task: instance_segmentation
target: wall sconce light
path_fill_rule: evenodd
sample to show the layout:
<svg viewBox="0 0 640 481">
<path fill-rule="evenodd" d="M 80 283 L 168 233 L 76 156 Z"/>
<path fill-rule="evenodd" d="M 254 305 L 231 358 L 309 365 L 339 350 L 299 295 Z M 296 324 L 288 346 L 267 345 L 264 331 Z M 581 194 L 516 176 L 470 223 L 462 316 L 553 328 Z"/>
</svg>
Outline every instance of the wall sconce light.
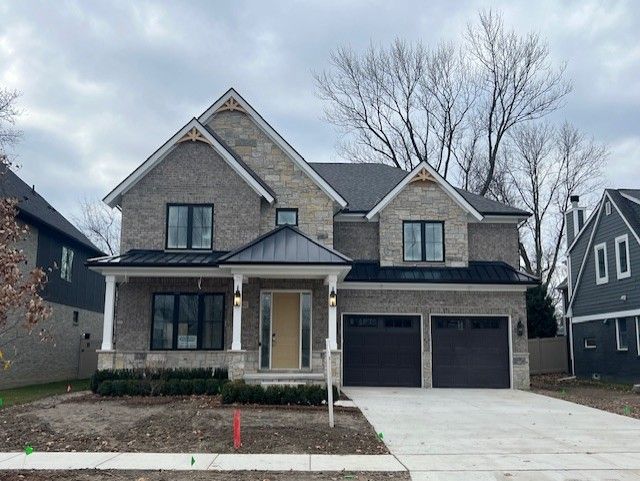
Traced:
<svg viewBox="0 0 640 481">
<path fill-rule="evenodd" d="M 516 328 L 517 326 L 517 334 L 520 338 L 521 337 L 524 335 L 524 325 L 521 319 L 519 319 Z"/>
<path fill-rule="evenodd" d="M 337 303 L 337 295 L 335 291 L 335 289 L 332 289 L 330 294 L 329 295 L 329 307 L 336 307 Z"/>
<path fill-rule="evenodd" d="M 242 295 L 238 287 L 236 290 L 234 294 L 234 299 L 233 303 L 234 307 L 240 307 L 242 303 Z"/>
</svg>

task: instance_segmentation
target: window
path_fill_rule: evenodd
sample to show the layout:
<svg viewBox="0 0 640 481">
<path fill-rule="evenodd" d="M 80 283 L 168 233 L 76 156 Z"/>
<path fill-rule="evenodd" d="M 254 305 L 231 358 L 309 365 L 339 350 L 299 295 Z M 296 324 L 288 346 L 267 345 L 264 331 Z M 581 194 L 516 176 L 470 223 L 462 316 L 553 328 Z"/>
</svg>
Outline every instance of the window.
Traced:
<svg viewBox="0 0 640 481">
<path fill-rule="evenodd" d="M 224 294 L 156 294 L 153 298 L 151 349 L 160 350 L 193 350 L 197 349 L 216 350 L 222 350 L 224 346 Z"/>
<path fill-rule="evenodd" d="M 404 261 L 419 261 L 440 262 L 444 262 L 444 222 L 438 221 L 405 221 L 403 224 L 404 248 Z"/>
<path fill-rule="evenodd" d="M 79 324 L 79 312 L 74 310 L 72 318 L 73 326 L 78 326 Z"/>
<path fill-rule="evenodd" d="M 601 243 L 594 247 L 595 260 L 596 276 L 596 284 L 603 284 L 608 282 L 608 271 L 607 254 L 607 250 L 606 243 Z"/>
<path fill-rule="evenodd" d="M 437 321 L 437 329 L 451 329 L 460 330 L 460 331 L 464 330 L 464 319 L 453 318 L 449 319 L 445 318 L 439 318 Z"/>
<path fill-rule="evenodd" d="M 584 348 L 587 349 L 596 349 L 597 345 L 596 344 L 595 338 L 591 337 L 587 337 L 585 338 L 584 339 Z"/>
<path fill-rule="evenodd" d="M 605 204 L 605 212 L 607 216 L 611 214 L 611 204 L 608 200 Z"/>
<path fill-rule="evenodd" d="M 625 235 L 617 237 L 615 239 L 616 266 L 617 278 L 622 279 L 630 277 L 631 273 L 630 268 L 629 249 L 628 236 L 626 233 Z"/>
<path fill-rule="evenodd" d="M 628 335 L 627 320 L 624 318 L 617 318 L 616 321 L 616 345 L 618 351 L 628 351 Z"/>
<path fill-rule="evenodd" d="M 287 225 L 291 225 L 298 226 L 298 209 L 290 208 L 277 208 L 276 211 L 276 226 Z"/>
<path fill-rule="evenodd" d="M 73 265 L 74 251 L 67 247 L 63 246 L 62 249 L 61 263 L 60 274 L 61 278 L 71 283 L 72 275 L 72 269 Z"/>
<path fill-rule="evenodd" d="M 171 249 L 212 249 L 213 227 L 213 205 L 186 205 L 170 204 L 167 208 L 167 229 L 166 248 Z"/>
<path fill-rule="evenodd" d="M 640 318 L 636 316 L 635 320 L 636 338 L 636 344 L 637 350 L 636 352 L 639 357 L 640 355 Z"/>
</svg>

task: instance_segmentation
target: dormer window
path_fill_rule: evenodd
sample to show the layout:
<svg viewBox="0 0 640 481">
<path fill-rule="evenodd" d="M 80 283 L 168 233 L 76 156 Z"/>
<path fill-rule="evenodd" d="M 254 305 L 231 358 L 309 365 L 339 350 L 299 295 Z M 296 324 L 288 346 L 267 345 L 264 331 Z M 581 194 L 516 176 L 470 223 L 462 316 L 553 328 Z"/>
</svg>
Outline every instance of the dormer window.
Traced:
<svg viewBox="0 0 640 481">
<path fill-rule="evenodd" d="M 289 225 L 298 226 L 298 209 L 292 208 L 277 208 L 276 211 L 276 226 Z"/>
<path fill-rule="evenodd" d="M 444 262 L 444 222 L 440 221 L 406 221 L 403 223 L 404 251 L 404 261 Z"/>
<path fill-rule="evenodd" d="M 167 249 L 181 249 L 208 250 L 212 248 L 213 230 L 213 205 L 209 204 L 169 204 L 167 207 L 167 214 L 166 245 Z"/>
</svg>

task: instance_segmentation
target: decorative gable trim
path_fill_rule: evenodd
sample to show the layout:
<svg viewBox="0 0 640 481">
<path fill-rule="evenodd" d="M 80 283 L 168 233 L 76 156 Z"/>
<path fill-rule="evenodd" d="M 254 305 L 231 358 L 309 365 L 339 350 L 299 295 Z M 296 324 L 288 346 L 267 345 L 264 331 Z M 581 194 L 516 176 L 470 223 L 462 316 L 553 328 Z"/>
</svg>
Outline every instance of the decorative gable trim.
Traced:
<svg viewBox="0 0 640 481">
<path fill-rule="evenodd" d="M 128 191 L 159 163 L 180 143 L 190 141 L 199 141 L 210 145 L 231 167 L 239 175 L 260 195 L 271 204 L 275 201 L 275 197 L 264 188 L 234 157 L 221 143 L 217 141 L 195 117 L 168 140 L 103 199 L 111 208 L 119 205 L 123 194 Z"/>
<path fill-rule="evenodd" d="M 389 192 L 372 208 L 366 216 L 369 221 L 390 203 L 409 183 L 416 182 L 433 182 L 437 184 L 461 207 L 479 221 L 483 220 L 483 215 L 468 202 L 464 198 L 461 194 L 434 169 L 428 163 L 423 161 L 419 164 L 410 172 Z"/>
<path fill-rule="evenodd" d="M 216 113 L 227 110 L 232 111 L 240 111 L 246 113 L 267 136 L 287 154 L 302 171 L 314 181 L 322 191 L 343 208 L 347 205 L 347 201 L 323 178 L 318 174 L 296 150 L 237 92 L 231 88 L 203 113 L 197 118 L 201 124 L 207 124 Z"/>
</svg>

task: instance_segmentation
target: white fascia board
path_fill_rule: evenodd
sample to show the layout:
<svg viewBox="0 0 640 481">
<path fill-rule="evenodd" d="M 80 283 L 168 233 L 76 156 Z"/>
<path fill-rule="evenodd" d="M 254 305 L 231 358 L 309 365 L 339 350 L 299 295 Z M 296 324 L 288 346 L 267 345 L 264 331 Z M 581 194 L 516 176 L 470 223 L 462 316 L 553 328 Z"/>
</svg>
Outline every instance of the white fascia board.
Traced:
<svg viewBox="0 0 640 481">
<path fill-rule="evenodd" d="M 426 291 L 459 291 L 468 292 L 472 291 L 477 292 L 524 292 L 529 288 L 536 287 L 532 285 L 485 284 L 455 284 L 433 283 L 399 283 L 359 282 L 343 282 L 338 286 L 342 289 L 365 290 L 393 290 Z"/>
<path fill-rule="evenodd" d="M 589 321 L 603 320 L 637 316 L 640 315 L 640 309 L 634 309 L 630 310 L 609 312 L 598 314 L 589 315 L 581 316 L 576 316 L 571 318 L 571 323 L 591 322 Z"/>
<path fill-rule="evenodd" d="M 202 125 L 198 120 L 194 118 L 182 128 L 164 144 L 131 174 L 103 199 L 106 204 L 113 208 L 119 204 L 122 195 L 131 188 L 164 159 L 167 154 L 173 150 L 179 140 L 192 129 L 196 128 L 201 135 L 209 141 L 212 147 L 258 194 L 262 196 L 271 204 L 275 201 L 272 195 L 261 186 L 236 160 Z"/>
<path fill-rule="evenodd" d="M 483 215 L 479 212 L 468 202 L 434 169 L 426 162 L 424 161 L 420 163 L 411 171 L 386 195 L 369 212 L 365 217 L 370 220 L 392 201 L 411 181 L 422 169 L 426 170 L 436 179 L 438 183 L 455 202 L 479 221 L 483 220 Z"/>
<path fill-rule="evenodd" d="M 625 193 L 619 192 L 620 195 L 629 200 L 637 204 L 640 204 L 640 199 L 634 197 L 630 195 Z"/>
<path fill-rule="evenodd" d="M 241 274 L 250 277 L 296 278 L 300 279 L 309 278 L 324 278 L 328 275 L 335 275 L 344 277 L 351 269 L 350 265 L 335 266 L 309 265 L 229 265 L 224 267 L 232 274 Z"/>
<path fill-rule="evenodd" d="M 640 238 L 636 232 L 631 226 L 627 219 L 623 214 L 619 208 L 617 204 L 611 197 L 608 192 L 606 192 L 606 196 L 615 207 L 619 215 L 623 220 L 629 230 L 633 235 L 638 243 L 639 245 L 640 243 Z"/>
<path fill-rule="evenodd" d="M 207 124 L 215 113 L 229 98 L 233 97 L 238 103 L 249 115 L 263 132 L 291 158 L 318 186 L 326 194 L 343 208 L 347 205 L 347 201 L 324 180 L 290 144 L 284 140 L 276 130 L 272 128 L 257 111 L 237 92 L 232 87 L 204 112 L 197 119 L 203 124 Z"/>
<path fill-rule="evenodd" d="M 586 220 L 579 232 L 575 236 L 573 241 L 567 249 L 567 252 L 570 252 L 576 244 L 581 235 L 585 232 L 587 228 L 590 223 L 595 217 L 599 209 L 601 201 L 605 198 L 603 197 L 596 207 Z"/>
</svg>

